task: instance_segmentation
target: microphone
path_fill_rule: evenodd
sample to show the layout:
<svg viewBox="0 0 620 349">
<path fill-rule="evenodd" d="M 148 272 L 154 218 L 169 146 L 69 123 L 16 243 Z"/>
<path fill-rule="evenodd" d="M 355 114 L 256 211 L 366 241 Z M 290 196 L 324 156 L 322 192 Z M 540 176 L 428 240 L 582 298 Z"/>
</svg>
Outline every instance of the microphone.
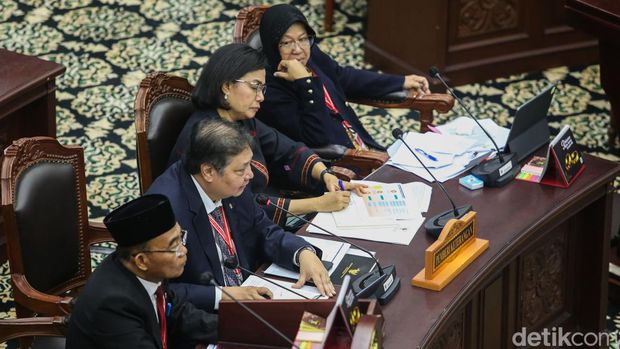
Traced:
<svg viewBox="0 0 620 349">
<path fill-rule="evenodd" d="M 297 345 L 290 339 L 261 316 L 249 307 L 238 300 L 217 283 L 214 279 L 213 274 L 209 272 L 205 272 L 200 275 L 199 280 L 201 284 L 213 286 L 217 288 L 231 299 L 237 304 L 243 308 L 249 313 L 275 333 L 283 339 L 289 344 L 296 349 L 300 349 L 301 348 Z"/>
<path fill-rule="evenodd" d="M 396 128 L 392 130 L 392 135 L 403 143 L 411 153 L 438 185 L 451 204 L 453 210 L 449 210 L 432 217 L 427 220 L 424 226 L 427 233 L 437 239 L 445 226 L 450 219 L 458 219 L 462 217 L 474 208 L 470 205 L 462 206 L 457 208 L 454 202 L 441 182 L 438 181 L 427 166 L 422 162 L 416 154 L 405 141 L 403 138 L 403 130 Z"/>
<path fill-rule="evenodd" d="M 373 259 L 377 266 L 378 271 L 374 272 L 369 272 L 357 278 L 353 283 L 353 290 L 359 298 L 376 298 L 383 305 L 388 303 L 394 296 L 400 288 L 400 279 L 396 274 L 395 266 L 392 265 L 382 268 L 379 262 L 370 251 L 319 226 L 306 219 L 287 210 L 286 209 L 271 202 L 268 196 L 264 194 L 259 194 L 255 197 L 258 204 L 265 205 L 269 205 L 297 218 L 306 223 L 315 227 L 340 241 L 347 243 L 369 255 Z"/>
<path fill-rule="evenodd" d="M 234 256 L 230 256 L 224 260 L 224 267 L 229 269 L 234 270 L 238 268 L 248 273 L 261 279 L 262 280 L 267 282 L 296 295 L 302 298 L 307 299 L 311 299 L 293 290 L 287 288 L 253 272 L 241 266 L 240 265 L 238 259 Z"/>
<path fill-rule="evenodd" d="M 482 130 L 491 141 L 496 150 L 497 156 L 496 158 L 480 163 L 471 170 L 471 173 L 482 180 L 487 187 L 500 187 L 508 183 L 518 174 L 520 167 L 515 153 L 502 153 L 494 140 L 479 122 L 478 120 L 462 101 L 456 93 L 445 81 L 436 67 L 431 67 L 429 71 L 431 76 L 437 78 L 457 101 L 460 105 Z"/>
</svg>

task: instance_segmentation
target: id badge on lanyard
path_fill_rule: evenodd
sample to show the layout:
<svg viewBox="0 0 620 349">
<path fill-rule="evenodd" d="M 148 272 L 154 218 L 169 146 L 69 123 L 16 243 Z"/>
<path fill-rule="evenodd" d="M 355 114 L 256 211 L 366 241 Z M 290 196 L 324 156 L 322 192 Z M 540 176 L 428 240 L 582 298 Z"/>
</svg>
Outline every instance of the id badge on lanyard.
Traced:
<svg viewBox="0 0 620 349">
<path fill-rule="evenodd" d="M 212 226 L 216 231 L 222 238 L 226 244 L 230 255 L 237 256 L 236 249 L 233 242 L 230 229 L 223 207 L 220 206 L 219 208 L 223 223 L 224 226 L 222 227 L 213 216 L 209 214 L 209 219 Z M 236 267 L 235 272 L 236 274 L 240 274 L 240 269 Z"/>
</svg>

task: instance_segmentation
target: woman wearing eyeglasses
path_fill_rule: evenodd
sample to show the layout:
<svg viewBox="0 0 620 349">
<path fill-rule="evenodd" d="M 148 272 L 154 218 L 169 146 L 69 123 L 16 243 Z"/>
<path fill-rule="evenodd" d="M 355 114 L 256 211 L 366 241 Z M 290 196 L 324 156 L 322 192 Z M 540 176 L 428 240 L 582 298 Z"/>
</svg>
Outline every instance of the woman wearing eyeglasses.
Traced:
<svg viewBox="0 0 620 349">
<path fill-rule="evenodd" d="M 331 144 L 339 144 L 352 148 L 385 150 L 382 146 L 372 139 L 346 101 L 351 98 L 374 98 L 405 89 L 413 89 L 421 93 L 429 93 L 428 82 L 425 78 L 417 75 L 400 76 L 383 74 L 341 66 L 322 51 L 314 42 L 315 33 L 302 13 L 293 5 L 281 4 L 268 8 L 262 17 L 259 30 L 263 48 L 270 67 L 267 77 L 269 93 L 257 118 L 285 134 L 294 140 L 303 142 L 311 147 L 319 147 Z"/>
<path fill-rule="evenodd" d="M 187 149 L 193 126 L 199 121 L 208 118 L 218 118 L 243 124 L 255 139 L 251 164 L 253 177 L 250 183 L 253 193 L 273 194 L 271 202 L 283 207 L 296 214 L 305 214 L 315 212 L 329 212 L 341 210 L 348 206 L 350 199 L 350 189 L 362 194 L 365 186 L 339 181 L 337 177 L 327 172 L 326 167 L 315 154 L 302 143 L 295 142 L 279 132 L 254 118 L 265 97 L 265 58 L 261 53 L 246 45 L 238 44 L 231 44 L 222 47 L 213 53 L 203 68 L 192 94 L 192 101 L 196 109 L 186 123 L 178 138 L 169 160 L 169 165 L 178 160 Z M 289 188 L 322 193 L 328 191 L 320 196 L 303 199 L 289 199 L 275 195 L 279 191 L 272 188 Z M 286 227 L 287 218 L 285 213 L 271 206 L 264 206 L 266 213 L 277 224 Z M 288 227 L 295 228 L 294 224 Z"/>
</svg>

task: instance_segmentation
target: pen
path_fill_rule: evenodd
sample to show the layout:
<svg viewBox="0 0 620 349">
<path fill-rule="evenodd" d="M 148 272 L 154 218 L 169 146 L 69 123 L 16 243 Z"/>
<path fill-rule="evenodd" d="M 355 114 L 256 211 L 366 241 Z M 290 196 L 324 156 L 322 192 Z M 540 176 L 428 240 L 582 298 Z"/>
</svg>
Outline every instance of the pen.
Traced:
<svg viewBox="0 0 620 349">
<path fill-rule="evenodd" d="M 431 132 L 439 134 L 442 134 L 440 130 L 435 127 L 431 125 L 427 125 L 428 128 Z"/>
<path fill-rule="evenodd" d="M 423 150 L 419 148 L 415 148 L 415 150 L 427 158 L 432 161 L 438 161 L 437 158 L 427 153 Z"/>
</svg>

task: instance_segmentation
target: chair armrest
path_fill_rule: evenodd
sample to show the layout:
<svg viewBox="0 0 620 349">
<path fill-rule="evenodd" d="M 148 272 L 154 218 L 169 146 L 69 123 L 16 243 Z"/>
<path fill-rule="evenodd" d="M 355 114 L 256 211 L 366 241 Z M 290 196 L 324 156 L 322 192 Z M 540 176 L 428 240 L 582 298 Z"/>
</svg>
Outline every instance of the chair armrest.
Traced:
<svg viewBox="0 0 620 349">
<path fill-rule="evenodd" d="M 11 279 L 14 286 L 13 295 L 15 302 L 31 310 L 36 313 L 50 316 L 61 315 L 63 316 L 69 314 L 72 306 L 72 297 L 62 297 L 43 293 L 33 288 L 29 283 L 23 274 L 11 274 Z"/>
<path fill-rule="evenodd" d="M 37 317 L 14 319 L 4 319 L 0 320 L 0 342 L 5 342 L 9 340 L 23 337 L 42 336 L 65 336 L 68 325 L 67 317 L 63 316 L 56 316 L 52 317 Z"/>
<path fill-rule="evenodd" d="M 419 96 L 413 91 L 404 91 L 393 92 L 378 98 L 374 99 L 353 100 L 352 102 L 358 103 L 380 108 L 406 108 L 419 110 L 426 109 L 436 110 L 442 113 L 448 112 L 454 106 L 454 97 L 448 94 L 432 93 Z"/>
<path fill-rule="evenodd" d="M 345 146 L 337 144 L 330 144 L 325 146 L 311 149 L 321 158 L 327 160 L 336 160 L 344 156 L 346 152 L 349 148 Z"/>
<path fill-rule="evenodd" d="M 89 221 L 88 228 L 89 245 L 92 244 L 104 242 L 115 242 L 108 230 L 102 222 Z"/>
<path fill-rule="evenodd" d="M 418 96 L 412 91 L 397 91 L 376 99 L 354 100 L 352 102 L 371 106 L 379 108 L 404 108 L 418 110 L 420 113 L 421 132 L 428 132 L 428 125 L 433 123 L 433 109 L 440 113 L 445 113 L 451 110 L 454 105 L 454 97 L 448 94 L 444 94 L 434 93 Z"/>
<path fill-rule="evenodd" d="M 353 180 L 360 179 L 363 177 L 359 177 L 356 173 L 351 170 L 350 169 L 338 166 L 331 166 L 330 168 L 330 172 L 338 178 L 345 181 L 349 181 Z"/>
<path fill-rule="evenodd" d="M 357 150 L 345 147 L 344 145 L 331 144 L 326 146 L 312 149 L 317 155 L 331 163 L 330 171 L 340 179 L 349 181 L 363 178 L 382 165 L 389 158 L 386 152 Z"/>
<path fill-rule="evenodd" d="M 343 157 L 333 162 L 332 163 L 332 169 L 334 166 L 343 167 L 352 171 L 357 175 L 357 178 L 363 178 L 367 176 L 386 162 L 390 158 L 386 152 L 363 150 L 348 149 Z"/>
</svg>

